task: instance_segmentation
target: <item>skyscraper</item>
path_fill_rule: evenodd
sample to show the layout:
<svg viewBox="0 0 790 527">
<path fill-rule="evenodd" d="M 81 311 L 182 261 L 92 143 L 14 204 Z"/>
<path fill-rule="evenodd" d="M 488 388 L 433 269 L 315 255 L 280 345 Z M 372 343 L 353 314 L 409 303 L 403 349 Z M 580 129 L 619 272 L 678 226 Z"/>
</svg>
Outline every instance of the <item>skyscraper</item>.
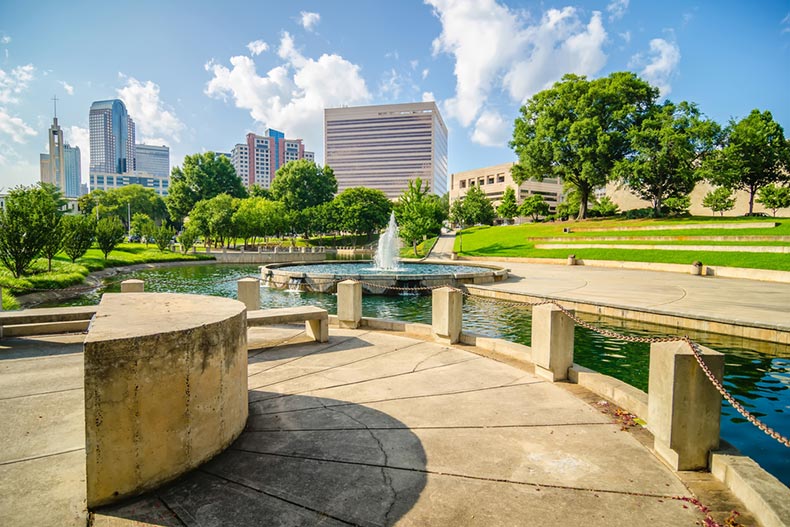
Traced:
<svg viewBox="0 0 790 527">
<path fill-rule="evenodd" d="M 156 146 L 141 144 L 135 145 L 135 161 L 136 171 L 150 174 L 161 177 L 169 177 L 170 171 L 170 152 L 168 146 Z"/>
<path fill-rule="evenodd" d="M 431 192 L 442 196 L 447 190 L 448 165 L 447 160 L 447 130 L 435 102 L 324 109 L 324 141 L 325 163 L 332 168 L 338 183 L 338 191 L 353 187 L 364 186 L 381 190 L 391 199 L 396 199 L 408 185 L 408 180 L 419 177 L 430 184 Z"/>
<path fill-rule="evenodd" d="M 80 197 L 80 151 L 78 147 L 72 147 L 64 143 L 63 133 L 55 113 L 48 135 L 49 143 L 49 154 L 40 154 L 40 174 L 42 182 L 52 184 L 59 188 L 65 197 Z"/>
<path fill-rule="evenodd" d="M 134 171 L 135 147 L 135 126 L 133 120 L 129 117 L 124 103 L 119 99 L 94 102 L 91 106 L 89 117 L 90 149 L 90 173 L 125 173 Z"/>
<path fill-rule="evenodd" d="M 246 142 L 235 145 L 231 153 L 231 161 L 237 173 L 245 186 L 250 187 L 255 184 L 265 188 L 269 187 L 278 169 L 283 165 L 294 160 L 305 159 L 314 160 L 313 152 L 305 151 L 302 139 L 286 139 L 284 133 L 273 129 L 267 129 L 263 135 L 247 133 Z"/>
</svg>

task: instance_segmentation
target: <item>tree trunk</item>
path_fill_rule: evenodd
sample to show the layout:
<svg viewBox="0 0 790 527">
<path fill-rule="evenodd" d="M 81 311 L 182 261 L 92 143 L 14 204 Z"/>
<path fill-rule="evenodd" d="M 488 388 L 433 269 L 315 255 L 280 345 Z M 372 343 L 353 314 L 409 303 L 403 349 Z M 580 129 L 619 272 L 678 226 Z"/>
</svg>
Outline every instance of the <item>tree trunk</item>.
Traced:
<svg viewBox="0 0 790 527">
<path fill-rule="evenodd" d="M 756 190 L 755 185 L 751 185 L 749 188 L 749 210 L 748 214 L 751 215 L 753 212 L 754 196 L 755 198 Z"/>
<path fill-rule="evenodd" d="M 579 212 L 576 220 L 581 220 L 586 219 L 587 215 L 587 209 L 590 190 L 585 187 L 580 187 L 578 188 L 580 195 L 580 201 Z"/>
</svg>

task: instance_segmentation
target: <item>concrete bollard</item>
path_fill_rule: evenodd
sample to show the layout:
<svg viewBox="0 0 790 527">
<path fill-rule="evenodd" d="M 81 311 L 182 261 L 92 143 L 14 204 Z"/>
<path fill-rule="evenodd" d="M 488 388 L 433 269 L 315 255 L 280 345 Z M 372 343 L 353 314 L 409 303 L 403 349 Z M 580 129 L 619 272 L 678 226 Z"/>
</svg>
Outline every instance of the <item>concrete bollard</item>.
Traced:
<svg viewBox="0 0 790 527">
<path fill-rule="evenodd" d="M 459 341 L 462 328 L 462 295 L 460 291 L 447 287 L 433 289 L 432 296 L 432 333 L 441 340 L 447 339 L 451 344 Z"/>
<path fill-rule="evenodd" d="M 137 279 L 129 279 L 121 282 L 121 293 L 140 293 L 144 292 L 144 281 Z"/>
<path fill-rule="evenodd" d="M 345 328 L 355 328 L 359 327 L 362 316 L 362 283 L 352 280 L 345 280 L 337 283 L 337 313 L 339 326 Z"/>
<path fill-rule="evenodd" d="M 554 304 L 545 304 L 532 307 L 532 334 L 531 341 L 532 359 L 535 364 L 535 374 L 553 382 L 568 379 L 568 370 L 573 364 L 574 334 L 574 322 Z"/>
<path fill-rule="evenodd" d="M 576 265 L 576 259 L 575 255 L 568 255 L 567 260 L 567 265 L 571 266 Z"/>
<path fill-rule="evenodd" d="M 253 278 L 242 278 L 237 281 L 237 298 L 240 302 L 244 303 L 248 311 L 260 310 L 260 280 Z"/>
<path fill-rule="evenodd" d="M 654 435 L 654 449 L 657 455 L 676 470 L 694 470 L 708 468 L 709 452 L 719 446 L 721 396 L 702 370 L 688 345 L 683 342 L 651 343 L 649 374 L 648 407 L 648 427 Z M 722 380 L 724 367 L 724 355 L 711 349 L 701 347 L 701 356 L 717 380 Z"/>
</svg>

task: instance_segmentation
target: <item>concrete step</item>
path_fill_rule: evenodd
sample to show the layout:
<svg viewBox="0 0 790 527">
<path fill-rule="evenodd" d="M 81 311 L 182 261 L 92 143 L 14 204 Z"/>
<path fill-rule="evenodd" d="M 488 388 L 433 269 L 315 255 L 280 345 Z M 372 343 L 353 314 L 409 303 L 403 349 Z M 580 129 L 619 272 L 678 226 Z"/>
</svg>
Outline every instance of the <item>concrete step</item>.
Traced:
<svg viewBox="0 0 790 527">
<path fill-rule="evenodd" d="M 53 322 L 78 321 L 86 321 L 91 319 L 96 312 L 97 306 L 78 306 L 76 307 L 44 308 L 38 308 L 15 311 L 0 311 L 0 326 L 19 325 Z"/>
<path fill-rule="evenodd" d="M 15 337 L 52 334 L 73 333 L 85 332 L 88 328 L 91 320 L 76 320 L 45 322 L 5 325 L 0 326 L 0 337 Z"/>
</svg>

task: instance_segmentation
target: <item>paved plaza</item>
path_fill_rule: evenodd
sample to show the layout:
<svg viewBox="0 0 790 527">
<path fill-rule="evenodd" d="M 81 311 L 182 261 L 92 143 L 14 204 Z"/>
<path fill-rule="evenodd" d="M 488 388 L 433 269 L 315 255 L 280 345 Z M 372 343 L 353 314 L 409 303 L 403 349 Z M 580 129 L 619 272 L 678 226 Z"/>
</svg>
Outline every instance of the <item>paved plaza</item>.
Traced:
<svg viewBox="0 0 790 527">
<path fill-rule="evenodd" d="M 743 509 L 710 474 L 673 474 L 645 446 L 650 436 L 638 427 L 628 430 L 599 399 L 575 385 L 548 383 L 521 369 L 489 359 L 464 346 L 446 346 L 402 334 L 332 328 L 329 343 L 308 342 L 301 327 L 252 328 L 249 333 L 249 420 L 243 434 L 229 449 L 205 465 L 153 493 L 96 512 L 95 526 L 160 525 L 453 525 L 632 525 L 640 522 L 666 526 L 693 525 L 705 518 L 692 503 L 673 498 L 698 496 L 722 520 L 732 508 Z M 0 476 L 0 525 L 84 525 L 84 465 L 80 336 L 2 340 L 0 412 L 10 434 L 4 434 Z"/>
</svg>

